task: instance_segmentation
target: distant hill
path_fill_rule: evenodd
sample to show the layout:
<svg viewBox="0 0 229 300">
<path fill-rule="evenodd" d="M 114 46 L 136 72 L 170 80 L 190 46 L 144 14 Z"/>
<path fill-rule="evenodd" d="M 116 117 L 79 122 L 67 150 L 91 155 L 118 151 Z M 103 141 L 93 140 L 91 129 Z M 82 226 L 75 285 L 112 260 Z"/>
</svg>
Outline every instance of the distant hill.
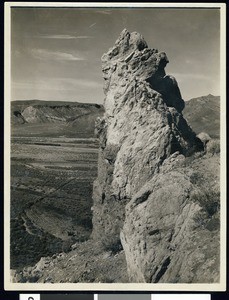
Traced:
<svg viewBox="0 0 229 300">
<path fill-rule="evenodd" d="M 185 108 L 183 114 L 185 118 L 194 131 L 198 134 L 201 132 L 205 132 L 209 134 L 213 138 L 219 138 L 220 134 L 220 96 L 214 96 L 210 94 L 209 95 L 200 97 L 194 98 L 190 100 L 185 103 Z"/>
<path fill-rule="evenodd" d="M 26 101 L 19 101 L 11 101 L 11 113 L 12 135 L 17 136 L 56 136 L 79 137 L 92 137 L 94 134 L 94 126 L 96 118 L 104 114 L 104 109 L 102 105 L 97 104 L 73 102 L 55 101 L 30 100 Z"/>
</svg>

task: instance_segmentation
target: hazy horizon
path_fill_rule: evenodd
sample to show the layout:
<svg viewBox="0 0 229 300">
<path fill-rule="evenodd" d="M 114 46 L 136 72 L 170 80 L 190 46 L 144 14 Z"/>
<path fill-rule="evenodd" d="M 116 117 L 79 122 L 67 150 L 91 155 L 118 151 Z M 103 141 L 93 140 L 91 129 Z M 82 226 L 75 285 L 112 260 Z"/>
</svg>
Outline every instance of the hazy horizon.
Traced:
<svg viewBox="0 0 229 300">
<path fill-rule="evenodd" d="M 220 10 L 216 8 L 212 9 L 204 9 L 182 8 L 177 9 L 161 8 L 60 8 L 17 7 L 11 9 L 11 56 L 12 75 L 11 80 L 11 100 L 29 100 L 81 102 L 102 104 L 104 99 L 103 88 L 103 81 L 101 67 L 101 56 L 113 46 L 121 31 L 125 28 L 131 32 L 136 31 L 142 34 L 150 48 L 155 48 L 166 53 L 170 62 L 166 67 L 165 72 L 176 77 L 184 100 L 210 94 L 220 96 Z"/>
<path fill-rule="evenodd" d="M 39 101 L 44 102 L 42 101 L 47 102 L 57 102 L 74 103 L 79 102 L 77 103 L 94 104 L 98 104 L 103 105 L 103 103 L 99 102 L 85 102 L 74 100 L 76 101 L 67 100 L 63 100 L 47 99 L 14 99 L 12 100 L 11 101 L 11 102 L 22 101 Z M 200 95 L 189 99 L 185 99 L 185 102 L 189 101 L 196 98 L 211 96 L 216 97 L 220 97 L 220 95 L 206 94 L 204 95 Z"/>
</svg>

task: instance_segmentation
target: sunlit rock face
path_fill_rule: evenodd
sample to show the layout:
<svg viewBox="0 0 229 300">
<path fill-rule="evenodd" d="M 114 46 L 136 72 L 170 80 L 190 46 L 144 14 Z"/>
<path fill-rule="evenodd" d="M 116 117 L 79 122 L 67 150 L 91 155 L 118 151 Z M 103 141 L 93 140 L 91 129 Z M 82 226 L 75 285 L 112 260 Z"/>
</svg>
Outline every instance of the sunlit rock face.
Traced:
<svg viewBox="0 0 229 300">
<path fill-rule="evenodd" d="M 104 117 L 97 120 L 96 131 L 100 139 L 98 177 L 94 183 L 93 196 L 93 238 L 100 240 L 106 247 L 119 242 L 121 232 L 121 241 L 126 257 L 131 282 L 157 282 L 170 281 L 177 282 L 192 281 L 195 276 L 188 275 L 182 278 L 178 270 L 168 272 L 169 266 L 176 264 L 174 257 L 179 254 L 170 249 L 176 249 L 175 243 L 182 243 L 181 254 L 186 252 L 184 236 L 191 239 L 195 225 L 193 219 L 196 213 L 200 211 L 200 206 L 189 201 L 191 192 L 195 189 L 189 177 L 183 169 L 185 157 L 203 149 L 203 144 L 196 136 L 183 117 L 182 113 L 184 102 L 175 78 L 165 73 L 165 68 L 168 61 L 166 54 L 155 49 L 150 49 L 142 36 L 137 32 L 130 33 L 125 29 L 121 33 L 114 46 L 102 56 L 102 65 L 105 99 L 104 103 L 105 111 Z"/>
</svg>

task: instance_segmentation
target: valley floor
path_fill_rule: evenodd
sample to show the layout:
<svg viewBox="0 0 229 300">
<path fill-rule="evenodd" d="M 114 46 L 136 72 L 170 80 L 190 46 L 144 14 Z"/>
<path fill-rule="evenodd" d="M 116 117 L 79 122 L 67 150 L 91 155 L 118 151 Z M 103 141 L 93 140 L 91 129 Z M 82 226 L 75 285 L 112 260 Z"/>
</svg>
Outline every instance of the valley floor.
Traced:
<svg viewBox="0 0 229 300">
<path fill-rule="evenodd" d="M 92 185 L 94 180 L 97 175 L 97 162 L 98 142 L 95 138 L 85 139 L 66 138 L 24 137 L 14 137 L 11 142 L 11 193 L 10 198 L 11 228 L 11 269 L 20 269 L 26 266 L 33 265 L 42 257 L 69 250 L 71 245 L 78 241 L 84 241 L 88 239 L 90 235 L 92 227 L 92 213 L 91 209 L 92 203 Z"/>
</svg>

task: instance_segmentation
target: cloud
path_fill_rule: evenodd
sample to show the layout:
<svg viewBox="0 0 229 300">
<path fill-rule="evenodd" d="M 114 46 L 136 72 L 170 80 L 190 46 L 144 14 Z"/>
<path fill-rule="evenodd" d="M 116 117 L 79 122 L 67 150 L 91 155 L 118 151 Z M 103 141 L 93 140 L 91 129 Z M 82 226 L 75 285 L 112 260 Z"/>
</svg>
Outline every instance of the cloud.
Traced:
<svg viewBox="0 0 229 300">
<path fill-rule="evenodd" d="M 112 11 L 110 10 L 96 10 L 96 13 L 104 14 L 108 15 L 112 14 Z"/>
<path fill-rule="evenodd" d="M 72 101 L 87 102 L 91 103 L 95 102 L 101 103 L 103 98 L 102 87 L 102 83 L 97 82 L 92 79 L 88 80 L 88 79 L 60 78 L 49 78 L 48 76 L 41 78 L 36 78 L 12 80 L 11 83 L 11 94 L 12 100 L 25 99 L 41 99 L 46 100 L 67 101 Z"/>
<path fill-rule="evenodd" d="M 73 54 L 62 52 L 46 50 L 47 49 L 31 49 L 31 53 L 33 57 L 38 59 L 45 60 L 65 61 L 82 61 L 86 59 L 81 56 L 77 56 Z"/>
<path fill-rule="evenodd" d="M 56 81 L 55 80 L 51 78 L 43 78 L 45 79 L 41 79 L 27 80 L 23 80 L 13 81 L 12 83 L 12 87 L 13 89 L 32 90 L 52 90 L 59 91 L 63 89 L 63 86 L 60 85 L 59 81 L 54 82 Z"/>
<path fill-rule="evenodd" d="M 102 88 L 102 83 L 96 82 L 98 81 L 84 79 L 64 78 L 51 78 L 45 77 L 47 78 L 40 79 L 36 79 L 28 81 L 29 80 L 22 80 L 12 81 L 12 88 L 16 90 L 40 90 L 67 91 L 76 91 L 80 89 L 93 89 Z"/>
<path fill-rule="evenodd" d="M 20 81 L 13 81 L 12 84 L 12 88 L 18 90 L 32 90 L 30 91 L 37 90 L 54 90 L 58 91 L 61 90 L 61 87 L 57 85 L 56 86 L 51 84 L 50 83 L 49 81 L 41 80 L 27 81 L 29 80 L 24 80 Z"/>
<path fill-rule="evenodd" d="M 93 27 L 98 23 L 94 23 L 90 25 L 89 28 Z"/>
<path fill-rule="evenodd" d="M 38 38 L 53 39 L 90 39 L 94 37 L 90 36 L 85 36 L 87 35 L 83 36 L 85 35 L 79 36 L 68 35 L 62 34 L 56 34 L 58 35 L 52 34 L 54 35 L 41 35 L 37 36 Z"/>
<path fill-rule="evenodd" d="M 190 59 L 185 59 L 185 63 L 188 64 L 193 64 L 195 62 Z"/>
<path fill-rule="evenodd" d="M 95 88 L 102 87 L 102 84 L 94 80 L 90 80 L 69 78 L 58 78 L 57 80 L 60 84 L 64 84 L 66 87 L 73 88 L 79 87 L 84 88 Z"/>
</svg>

